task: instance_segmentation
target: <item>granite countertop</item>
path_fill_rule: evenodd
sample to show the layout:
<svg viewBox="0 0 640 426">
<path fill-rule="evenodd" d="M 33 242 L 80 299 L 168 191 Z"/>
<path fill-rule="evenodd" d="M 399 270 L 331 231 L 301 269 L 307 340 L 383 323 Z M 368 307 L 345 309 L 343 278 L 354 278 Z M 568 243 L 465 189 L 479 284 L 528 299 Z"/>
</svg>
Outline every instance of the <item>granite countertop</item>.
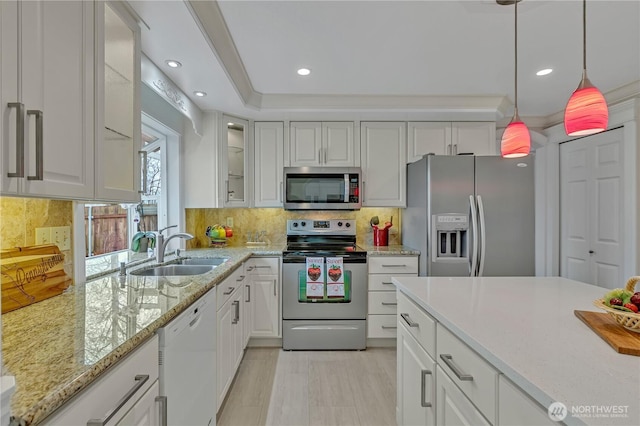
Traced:
<svg viewBox="0 0 640 426">
<path fill-rule="evenodd" d="M 564 422 L 568 424 L 593 424 L 597 425 L 636 424 L 640 415 L 640 357 L 619 354 L 574 315 L 574 310 L 599 311 L 591 303 L 606 293 L 606 289 L 558 277 L 523 277 L 473 278 L 424 277 L 420 278 L 393 278 L 396 286 L 534 399 L 543 407 L 547 407 L 554 401 L 562 402 L 572 413 L 572 407 L 583 410 L 581 415 L 567 417 Z M 618 417 L 583 413 L 592 406 L 608 409 L 624 406 L 625 413 Z"/>
<path fill-rule="evenodd" d="M 406 246 L 400 245 L 378 246 L 371 245 L 365 244 L 359 244 L 359 247 L 366 251 L 369 256 L 390 256 L 407 255 L 416 256 L 420 254 L 419 251 Z"/>
<path fill-rule="evenodd" d="M 86 387 L 108 368 L 147 339 L 205 293 L 223 280 L 252 255 L 282 256 L 283 246 L 267 246 L 265 247 L 200 249 L 181 252 L 181 257 L 225 257 L 230 259 L 206 274 L 180 277 L 150 277 L 129 275 L 120 278 L 117 274 L 106 275 L 71 287 L 63 294 L 6 314 L 2 315 L 2 344 L 4 373 L 15 376 L 15 393 L 11 399 L 12 425 L 36 425 L 69 399 Z M 149 265 L 138 265 L 130 270 L 143 269 Z"/>
<path fill-rule="evenodd" d="M 72 286 L 63 294 L 6 314 L 2 316 L 2 344 L 4 373 L 15 376 L 16 389 L 11 401 L 12 425 L 36 425 L 87 386 L 107 369 L 138 346 L 204 294 L 227 277 L 250 256 L 281 256 L 285 247 L 281 245 L 267 246 L 218 248 L 181 251 L 181 257 L 224 257 L 230 259 L 206 274 L 180 277 L 151 277 L 128 275 L 131 271 L 148 267 L 136 260 L 124 278 L 116 273 L 107 274 L 84 283 Z M 418 255 L 417 251 L 399 245 L 382 247 L 368 246 L 362 247 L 371 255 Z M 168 256 L 167 263 L 171 262 L 176 256 Z"/>
</svg>

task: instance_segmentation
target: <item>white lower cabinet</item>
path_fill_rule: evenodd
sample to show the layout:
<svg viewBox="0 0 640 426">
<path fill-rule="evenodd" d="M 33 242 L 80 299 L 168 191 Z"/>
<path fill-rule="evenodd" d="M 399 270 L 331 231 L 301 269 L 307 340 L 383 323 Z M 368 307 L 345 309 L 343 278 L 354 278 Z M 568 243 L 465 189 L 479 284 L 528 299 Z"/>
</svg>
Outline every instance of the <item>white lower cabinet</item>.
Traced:
<svg viewBox="0 0 640 426">
<path fill-rule="evenodd" d="M 488 425 L 492 425 L 482 415 L 478 409 L 470 402 L 465 395 L 444 372 L 440 366 L 436 366 L 436 381 L 437 385 L 436 402 L 436 416 L 438 424 L 442 426 L 457 425 L 467 425 L 471 426 Z"/>
<path fill-rule="evenodd" d="M 250 319 L 249 331 L 250 337 L 279 337 L 280 335 L 280 259 L 279 257 L 255 257 L 248 260 L 245 264 L 245 271 L 247 275 L 248 282 L 245 284 L 250 285 L 250 297 L 248 298 L 247 309 L 251 312 L 247 314 Z"/>
<path fill-rule="evenodd" d="M 414 338 L 404 324 L 399 323 L 397 337 L 397 374 L 398 380 L 397 397 L 398 403 L 396 417 L 399 425 L 436 425 L 436 380 L 435 375 L 436 363 Z"/>
<path fill-rule="evenodd" d="M 547 410 L 535 402 L 504 376 L 500 376 L 498 385 L 499 389 L 498 406 L 498 410 L 499 424 L 508 425 L 532 426 L 555 425 L 559 424 L 549 418 Z"/>
<path fill-rule="evenodd" d="M 159 395 L 158 377 L 159 373 L 158 364 L 159 345 L 157 335 L 153 337 L 112 367 L 101 377 L 45 420 L 42 424 L 63 426 L 74 425 L 137 425 L 154 426 L 166 422 L 166 400 Z"/>
</svg>

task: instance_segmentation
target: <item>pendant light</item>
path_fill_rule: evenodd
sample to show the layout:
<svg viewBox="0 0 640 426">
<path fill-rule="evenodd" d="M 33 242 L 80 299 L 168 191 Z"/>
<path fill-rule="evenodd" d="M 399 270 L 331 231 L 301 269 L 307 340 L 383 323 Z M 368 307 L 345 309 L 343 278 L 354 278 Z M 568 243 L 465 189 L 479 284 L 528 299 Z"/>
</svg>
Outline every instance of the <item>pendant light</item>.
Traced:
<svg viewBox="0 0 640 426">
<path fill-rule="evenodd" d="M 530 151 L 530 136 L 528 128 L 520 118 L 518 112 L 518 105 L 517 62 L 517 9 L 517 5 L 520 0 L 514 0 L 515 10 L 515 44 L 514 77 L 515 84 L 514 115 L 503 134 L 501 142 L 501 155 L 505 158 L 513 158 L 522 157 L 528 155 Z"/>
<path fill-rule="evenodd" d="M 593 134 L 606 130 L 608 122 L 608 109 L 605 98 L 602 94 L 590 81 L 587 76 L 586 65 L 586 0 L 583 0 L 583 68 L 582 79 L 578 87 L 570 98 L 565 109 L 564 122 L 566 134 L 570 136 L 581 136 Z"/>
</svg>

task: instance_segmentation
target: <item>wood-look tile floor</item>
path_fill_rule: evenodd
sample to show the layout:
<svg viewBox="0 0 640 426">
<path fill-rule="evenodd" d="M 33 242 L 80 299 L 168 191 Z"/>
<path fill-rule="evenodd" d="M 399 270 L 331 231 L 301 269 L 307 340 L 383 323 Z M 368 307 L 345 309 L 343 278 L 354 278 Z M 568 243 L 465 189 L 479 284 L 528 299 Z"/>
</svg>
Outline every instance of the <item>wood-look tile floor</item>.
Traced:
<svg viewBox="0 0 640 426">
<path fill-rule="evenodd" d="M 371 348 L 364 351 L 284 351 L 278 348 L 248 348 L 218 419 L 218 426 L 340 426 L 344 425 L 395 426 L 396 378 L 396 348 Z"/>
</svg>

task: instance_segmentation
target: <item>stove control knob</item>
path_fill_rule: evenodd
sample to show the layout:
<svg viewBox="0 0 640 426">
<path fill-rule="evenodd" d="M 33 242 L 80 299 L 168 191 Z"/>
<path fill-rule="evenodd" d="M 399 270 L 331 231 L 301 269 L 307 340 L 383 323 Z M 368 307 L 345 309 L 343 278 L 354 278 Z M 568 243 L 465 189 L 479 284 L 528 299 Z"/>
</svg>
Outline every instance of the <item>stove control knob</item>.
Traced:
<svg viewBox="0 0 640 426">
<path fill-rule="evenodd" d="M 337 221 L 337 226 L 340 227 L 344 226 L 343 225 L 343 224 L 340 220 L 338 223 Z"/>
<path fill-rule="evenodd" d="M 345 225 L 348 229 L 351 225 L 348 221 Z"/>
<path fill-rule="evenodd" d="M 302 227 L 305 227 L 306 226 L 306 222 L 302 221 L 301 224 Z"/>
<path fill-rule="evenodd" d="M 295 228 L 299 227 L 298 226 L 298 222 L 293 222 L 292 226 Z"/>
</svg>

